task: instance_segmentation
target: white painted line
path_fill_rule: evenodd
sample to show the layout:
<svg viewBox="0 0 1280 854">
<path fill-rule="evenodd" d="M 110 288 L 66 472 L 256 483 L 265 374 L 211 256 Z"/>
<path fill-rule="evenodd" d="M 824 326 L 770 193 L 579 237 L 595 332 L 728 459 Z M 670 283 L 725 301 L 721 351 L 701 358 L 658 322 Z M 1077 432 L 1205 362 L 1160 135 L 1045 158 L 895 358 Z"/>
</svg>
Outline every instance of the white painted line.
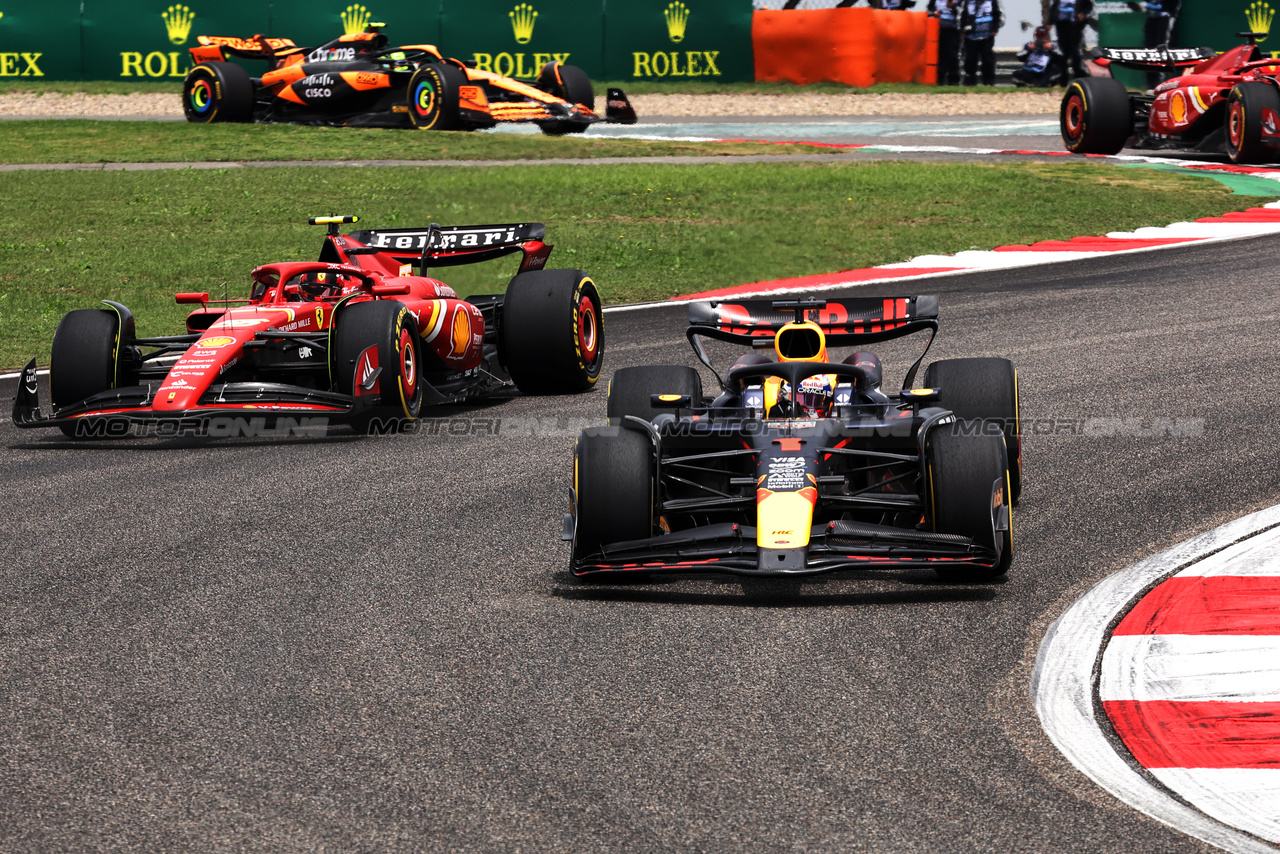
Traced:
<svg viewBox="0 0 1280 854">
<path fill-rule="evenodd" d="M 1195 564 L 1180 572 L 1178 576 L 1267 576 L 1276 575 L 1276 564 L 1280 562 L 1280 529 L 1273 533 L 1249 539 Z"/>
<path fill-rule="evenodd" d="M 1276 847 L 1186 805 L 1136 770 L 1114 750 L 1094 716 L 1094 669 L 1112 621 L 1139 593 L 1187 564 L 1280 523 L 1280 507 L 1273 507 L 1242 518 L 1146 559 L 1102 580 L 1076 602 L 1055 622 L 1042 642 L 1033 674 L 1031 690 L 1035 708 L 1047 735 L 1070 762 L 1105 790 L 1136 809 L 1184 833 L 1232 852 L 1276 854 Z"/>
<path fill-rule="evenodd" d="M 1280 663 L 1280 635 L 1145 635 L 1115 635 L 1109 640 L 1100 668 L 1099 696 L 1104 701 L 1263 702 L 1280 702 L 1280 668 L 1269 670 L 1260 668 L 1259 663 L 1269 661 Z"/>
<path fill-rule="evenodd" d="M 1205 805 L 1204 809 L 1216 819 L 1272 841 L 1280 841 L 1280 769 L 1209 769 L 1205 768 L 1185 769 L 1153 769 L 1152 774 L 1168 787 L 1185 795 L 1191 800 Z"/>
</svg>

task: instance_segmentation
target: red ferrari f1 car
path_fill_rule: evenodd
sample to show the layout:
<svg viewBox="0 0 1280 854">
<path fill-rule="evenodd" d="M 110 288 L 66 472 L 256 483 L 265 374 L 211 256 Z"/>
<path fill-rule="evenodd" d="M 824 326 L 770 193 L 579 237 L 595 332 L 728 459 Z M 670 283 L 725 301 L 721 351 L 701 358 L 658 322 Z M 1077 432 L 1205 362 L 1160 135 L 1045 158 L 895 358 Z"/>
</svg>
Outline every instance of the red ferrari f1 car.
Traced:
<svg viewBox="0 0 1280 854">
<path fill-rule="evenodd" d="M 948 580 L 981 580 L 1005 574 L 1012 558 L 1011 506 L 1021 491 L 1022 477 L 1017 375 L 1011 362 L 997 357 L 935 361 L 925 370 L 923 389 L 912 388 L 924 353 L 906 370 L 900 391 L 884 391 L 882 365 L 875 353 L 860 350 L 839 361 L 829 358 L 828 347 L 854 347 L 924 331 L 931 341 L 939 325 L 937 296 L 891 298 L 728 302 L 691 304 L 687 336 L 699 360 L 716 374 L 720 386 L 715 396 L 704 396 L 699 372 L 688 366 L 627 367 L 613 374 L 608 399 L 609 426 L 585 430 L 576 442 L 571 514 L 565 517 L 564 538 L 572 541 L 571 569 L 576 576 L 600 580 L 639 578 L 651 573 L 723 572 L 756 576 L 796 576 L 855 569 L 929 567 Z M 706 338 L 774 352 L 776 359 L 754 352 L 738 358 L 721 377 L 701 341 Z"/>
<path fill-rule="evenodd" d="M 605 353 L 600 297 L 592 279 L 579 269 L 543 269 L 551 250 L 541 223 L 367 230 L 340 235 L 337 225 L 357 221 L 354 216 L 312 218 L 329 227 L 318 262 L 269 263 L 253 270 L 248 299 L 211 302 L 208 293 L 178 293 L 177 302 L 201 305 L 188 316 L 184 335 L 137 338 L 134 317 L 124 305 L 105 300 L 106 308 L 74 310 L 63 318 L 54 335 L 50 368 L 51 416 L 40 413 L 35 359 L 25 366 L 12 413 L 18 427 L 58 426 L 70 437 L 117 435 L 105 427 L 133 422 L 199 424 L 217 416 L 319 416 L 369 429 L 376 418 L 382 429 L 415 420 L 425 405 L 460 402 L 513 385 L 524 393 L 571 393 L 589 390 L 597 380 Z M 452 288 L 428 275 L 430 267 L 471 263 L 523 252 L 522 264 L 504 294 L 460 299 Z"/>
<path fill-rule="evenodd" d="M 411 127 L 440 130 L 476 130 L 510 122 L 534 122 L 547 134 L 578 133 L 602 118 L 594 111 L 594 88 L 583 70 L 554 61 L 545 63 L 534 80 L 521 81 L 469 66 L 463 61 L 443 57 L 434 45 L 412 45 L 390 48 L 377 23 L 364 32 L 341 36 L 314 49 L 299 47 L 290 40 L 256 35 L 250 38 L 198 36 L 199 46 L 189 49 L 195 64 L 185 78 L 182 97 L 185 116 L 192 122 L 270 122 L 369 127 Z M 637 119 L 622 90 L 610 88 L 604 121 L 629 124 Z M 266 61 L 269 67 L 261 77 L 252 77 L 240 66 L 226 60 L 230 56 Z"/>
<path fill-rule="evenodd" d="M 1262 33 L 1240 33 L 1248 42 L 1218 56 L 1211 48 L 1100 49 L 1096 64 L 1180 74 L 1158 85 L 1149 96 L 1128 92 L 1123 84 L 1111 77 L 1080 78 L 1069 84 L 1060 109 L 1061 134 L 1067 149 L 1075 153 L 1116 154 L 1125 146 L 1142 149 L 1184 149 L 1206 152 L 1225 151 L 1232 162 L 1242 164 L 1266 162 L 1280 157 L 1280 61 L 1264 56 L 1255 45 Z"/>
</svg>

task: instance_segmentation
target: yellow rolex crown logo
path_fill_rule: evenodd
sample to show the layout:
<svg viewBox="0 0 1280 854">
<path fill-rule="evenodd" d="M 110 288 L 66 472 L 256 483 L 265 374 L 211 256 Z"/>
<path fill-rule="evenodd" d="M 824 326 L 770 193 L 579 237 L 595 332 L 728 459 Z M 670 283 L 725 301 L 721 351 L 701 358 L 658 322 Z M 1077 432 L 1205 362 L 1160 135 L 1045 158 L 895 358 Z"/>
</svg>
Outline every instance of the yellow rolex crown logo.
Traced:
<svg viewBox="0 0 1280 854">
<path fill-rule="evenodd" d="M 677 43 L 683 40 L 690 11 L 684 3 L 677 0 L 668 5 L 663 12 L 671 42 Z"/>
<path fill-rule="evenodd" d="M 371 14 L 364 5 L 355 4 L 349 6 L 340 15 L 344 28 L 344 33 L 348 35 L 359 33 L 364 31 L 371 21 Z"/>
<path fill-rule="evenodd" d="M 1274 8 L 1261 0 L 1256 0 L 1245 10 L 1250 32 L 1269 34 L 1270 26 L 1275 14 Z M 1258 41 L 1265 41 L 1264 37 Z"/>
<path fill-rule="evenodd" d="M 538 12 L 534 10 L 532 6 L 526 3 L 517 4 L 509 14 L 512 23 L 515 39 L 518 44 L 528 44 L 532 37 L 536 19 Z"/>
<path fill-rule="evenodd" d="M 161 15 L 166 27 L 168 37 L 171 42 L 176 45 L 182 44 L 187 41 L 195 15 L 186 5 L 172 5 Z"/>
</svg>

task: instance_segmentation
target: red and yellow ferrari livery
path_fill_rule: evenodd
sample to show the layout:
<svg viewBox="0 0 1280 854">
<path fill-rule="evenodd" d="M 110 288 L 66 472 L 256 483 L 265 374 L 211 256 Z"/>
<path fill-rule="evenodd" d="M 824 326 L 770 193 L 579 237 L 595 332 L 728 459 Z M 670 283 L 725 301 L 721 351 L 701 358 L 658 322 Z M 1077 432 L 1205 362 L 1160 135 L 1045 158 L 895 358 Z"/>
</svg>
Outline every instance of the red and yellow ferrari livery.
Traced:
<svg viewBox="0 0 1280 854">
<path fill-rule="evenodd" d="M 312 222 L 330 226 L 318 261 L 264 264 L 251 272 L 248 298 L 212 301 L 208 293 L 178 293 L 176 301 L 200 306 L 188 315 L 184 334 L 138 338 L 133 314 L 122 304 L 104 300 L 105 308 L 75 310 L 63 317 L 54 336 L 49 378 L 52 414 L 41 413 L 35 359 L 25 366 L 12 418 L 18 427 L 56 426 L 71 437 L 117 435 L 119 425 L 175 421 L 193 424 L 232 414 L 321 417 L 355 424 L 359 429 L 394 430 L 418 418 L 424 406 L 458 402 L 514 386 L 526 393 L 569 393 L 590 390 L 599 375 L 604 353 L 601 299 L 593 280 L 579 269 L 543 269 L 551 250 L 541 223 L 369 230 L 340 235 L 337 225 L 357 221 L 355 216 L 313 218 Z M 524 258 L 504 294 L 461 298 L 447 284 L 429 275 L 430 268 L 487 260 L 518 251 Z"/>
</svg>

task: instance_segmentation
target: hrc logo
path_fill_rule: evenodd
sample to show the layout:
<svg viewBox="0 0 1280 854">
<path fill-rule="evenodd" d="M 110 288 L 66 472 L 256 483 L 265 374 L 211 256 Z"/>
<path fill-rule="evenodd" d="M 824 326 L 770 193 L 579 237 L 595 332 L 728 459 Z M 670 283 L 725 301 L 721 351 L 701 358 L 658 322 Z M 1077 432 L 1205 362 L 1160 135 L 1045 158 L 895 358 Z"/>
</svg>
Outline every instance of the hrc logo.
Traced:
<svg viewBox="0 0 1280 854">
<path fill-rule="evenodd" d="M 195 15 L 186 5 L 172 5 L 161 15 L 166 27 L 168 38 L 175 46 L 187 42 Z"/>
<path fill-rule="evenodd" d="M 1261 0 L 1255 0 L 1245 12 L 1250 32 L 1265 34 L 1257 41 L 1261 42 L 1266 40 L 1275 12 L 1269 5 Z"/>
<path fill-rule="evenodd" d="M 676 0 L 667 6 L 663 14 L 666 22 L 668 34 L 672 43 L 680 43 L 684 38 L 690 10 L 681 0 Z"/>
<path fill-rule="evenodd" d="M 519 3 L 509 14 L 512 24 L 515 39 L 518 44 L 526 44 L 530 42 L 532 37 L 536 19 L 538 12 L 534 10 L 532 6 L 527 3 Z"/>
<path fill-rule="evenodd" d="M 371 14 L 364 5 L 354 4 L 347 7 L 340 15 L 344 28 L 344 34 L 349 35 L 356 34 L 364 31 L 371 21 Z"/>
</svg>

